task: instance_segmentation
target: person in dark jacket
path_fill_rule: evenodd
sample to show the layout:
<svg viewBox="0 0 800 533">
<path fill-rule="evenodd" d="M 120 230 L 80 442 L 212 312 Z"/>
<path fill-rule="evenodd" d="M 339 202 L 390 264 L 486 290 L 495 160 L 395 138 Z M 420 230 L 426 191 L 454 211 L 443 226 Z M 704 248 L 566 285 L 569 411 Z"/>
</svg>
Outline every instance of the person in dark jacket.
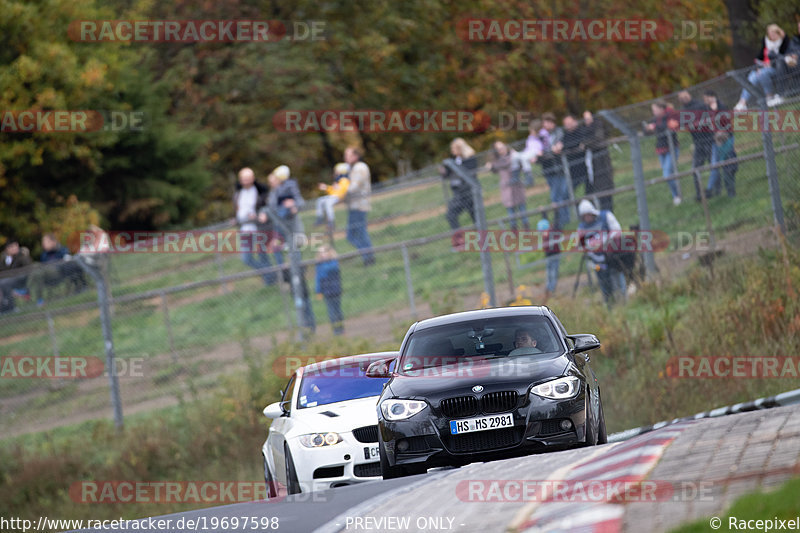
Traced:
<svg viewBox="0 0 800 533">
<path fill-rule="evenodd" d="M 239 180 L 233 199 L 236 220 L 240 231 L 255 237 L 257 231 L 260 235 L 269 235 L 269 228 L 265 217 L 261 223 L 258 213 L 266 204 L 268 189 L 255 180 L 255 175 L 252 169 L 246 167 L 241 169 L 238 176 Z M 243 248 L 240 252 L 243 263 L 253 269 L 259 269 L 271 266 L 271 262 L 267 253 L 266 246 L 262 239 L 243 239 Z M 265 285 L 271 285 L 277 282 L 277 274 L 271 273 L 262 276 Z M 282 255 L 278 252 L 275 257 L 279 264 L 283 262 Z"/>
<path fill-rule="evenodd" d="M 552 203 L 559 203 L 569 200 L 569 184 L 566 179 L 561 158 L 561 154 L 564 147 L 563 143 L 564 131 L 556 125 L 555 115 L 549 111 L 542 115 L 542 120 L 544 132 L 540 137 L 542 144 L 542 154 L 536 159 L 542 166 L 542 171 L 550 190 L 550 199 Z M 563 229 L 570 220 L 570 209 L 567 205 L 556 209 L 554 220 L 554 229 Z"/>
<path fill-rule="evenodd" d="M 336 258 L 336 253 L 333 248 L 326 246 L 322 246 L 318 251 L 317 255 L 315 292 L 324 298 L 326 305 L 329 319 L 331 323 L 334 335 L 341 335 L 344 331 L 344 320 L 341 308 L 341 296 L 342 292 L 341 281 L 341 274 L 339 264 Z"/>
<path fill-rule="evenodd" d="M 587 158 L 587 168 L 588 180 L 595 193 L 614 189 L 614 173 L 608 146 L 606 129 L 601 121 L 594 120 L 593 114 L 588 110 L 583 113 L 583 127 L 585 131 L 584 135 Z M 609 211 L 613 210 L 613 197 L 609 195 L 598 198 L 599 209 Z"/>
<path fill-rule="evenodd" d="M 587 130 L 578 121 L 573 115 L 567 114 L 562 121 L 564 134 L 563 141 L 563 150 L 566 157 L 567 167 L 573 190 L 577 196 L 579 187 L 584 186 L 584 195 L 590 195 L 593 191 L 593 185 L 589 183 L 586 162 L 586 158 L 585 143 Z"/>
<path fill-rule="evenodd" d="M 718 131 L 715 135 L 715 139 L 718 161 L 723 162 L 733 159 L 737 157 L 734 146 L 734 142 L 733 135 L 726 131 Z M 735 188 L 735 176 L 738 169 L 738 164 L 734 161 L 722 167 L 722 171 L 723 179 L 728 197 L 733 197 L 736 195 Z"/>
<path fill-rule="evenodd" d="M 26 289 L 27 275 L 27 267 L 32 263 L 29 250 L 25 247 L 21 247 L 18 241 L 12 238 L 7 241 L 3 251 L 0 255 L 0 314 L 10 312 L 16 310 L 16 305 L 14 297 L 14 291 L 23 291 Z"/>
<path fill-rule="evenodd" d="M 711 128 L 701 124 L 701 120 L 707 114 L 709 114 L 709 109 L 705 102 L 694 99 L 688 91 L 684 90 L 678 94 L 678 98 L 682 106 L 682 112 L 687 112 L 691 118 L 689 125 L 694 147 L 692 163 L 692 168 L 695 169 L 708 163 L 712 163 L 713 132 Z M 694 175 L 694 184 L 696 193 L 695 197 L 696 201 L 701 201 L 701 195 L 699 176 Z"/>
<path fill-rule="evenodd" d="M 731 145 L 734 143 L 732 122 L 729 117 L 728 108 L 718 98 L 715 92 L 711 90 L 705 90 L 703 97 L 704 102 L 709 111 L 713 125 L 711 159 L 711 163 L 715 164 L 720 160 L 718 152 L 718 145 L 714 142 L 715 134 L 721 131 L 729 133 Z M 706 190 L 706 197 L 710 198 L 721 193 L 720 169 L 716 168 L 711 170 Z"/>
<path fill-rule="evenodd" d="M 68 249 L 59 243 L 54 234 L 46 233 L 42 238 L 42 246 L 43 250 L 40 256 L 40 263 L 32 272 L 29 278 L 28 284 L 32 297 L 39 307 L 44 304 L 43 295 L 45 285 L 51 287 L 66 281 L 72 284 L 78 293 L 86 289 L 87 283 L 82 268 L 76 263 L 71 261 L 71 256 Z"/>
<path fill-rule="evenodd" d="M 460 227 L 459 216 L 463 211 L 467 211 L 474 224 L 475 215 L 472 189 L 470 183 L 448 167 L 444 165 L 440 167 L 440 174 L 448 183 L 451 189 L 452 195 L 448 202 L 446 216 L 449 225 L 454 231 Z M 451 142 L 450 149 L 453 161 L 464 173 L 476 179 L 477 162 L 474 149 L 461 138 L 456 138 Z"/>
<path fill-rule="evenodd" d="M 544 299 L 542 305 L 546 304 L 551 295 L 555 292 L 558 280 L 561 253 L 561 249 L 559 241 L 561 236 L 556 232 L 554 233 L 550 231 L 550 225 L 548 219 L 543 215 L 542 219 L 537 222 L 537 231 L 541 232 L 541 237 L 546 258 L 546 290 Z"/>
<path fill-rule="evenodd" d="M 676 130 L 679 124 L 677 113 L 668 106 L 666 102 L 660 100 L 651 104 L 651 109 L 654 117 L 645 127 L 646 132 L 656 135 L 655 149 L 660 161 L 663 177 L 671 176 L 677 172 L 677 163 L 679 156 L 679 145 Z M 679 185 L 677 180 L 672 180 L 668 183 L 673 199 L 673 204 L 677 206 L 682 203 Z M 671 145 L 674 153 L 670 149 Z"/>
<path fill-rule="evenodd" d="M 789 40 L 785 53 L 776 64 L 777 71 L 776 80 L 776 89 L 785 96 L 794 96 L 800 89 L 800 11 L 794 14 L 797 27 L 797 34 Z"/>
</svg>

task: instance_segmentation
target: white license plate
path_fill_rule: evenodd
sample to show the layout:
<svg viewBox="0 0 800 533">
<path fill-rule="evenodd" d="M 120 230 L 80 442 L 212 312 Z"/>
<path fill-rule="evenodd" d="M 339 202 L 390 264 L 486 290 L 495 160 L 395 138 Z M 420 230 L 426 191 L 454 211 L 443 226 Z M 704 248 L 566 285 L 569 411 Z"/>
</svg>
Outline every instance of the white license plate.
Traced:
<svg viewBox="0 0 800 533">
<path fill-rule="evenodd" d="M 365 461 L 366 460 L 374 459 L 379 457 L 379 446 L 366 446 L 363 448 Z"/>
<path fill-rule="evenodd" d="M 513 418 L 511 414 L 497 415 L 461 420 L 454 420 L 450 421 L 450 430 L 453 435 L 458 434 L 504 428 L 513 426 Z"/>
</svg>

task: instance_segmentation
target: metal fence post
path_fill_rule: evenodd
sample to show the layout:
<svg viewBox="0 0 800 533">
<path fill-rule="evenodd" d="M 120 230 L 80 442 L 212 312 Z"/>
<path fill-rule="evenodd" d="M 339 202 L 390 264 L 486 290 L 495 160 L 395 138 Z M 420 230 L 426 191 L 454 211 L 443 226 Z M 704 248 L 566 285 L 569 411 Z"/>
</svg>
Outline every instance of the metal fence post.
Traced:
<svg viewBox="0 0 800 533">
<path fill-rule="evenodd" d="M 110 392 L 113 410 L 115 427 L 120 431 L 123 427 L 123 421 L 122 406 L 115 360 L 115 356 L 113 340 L 110 305 L 105 277 L 99 268 L 89 265 L 79 253 L 76 257 L 77 263 L 92 277 L 96 284 L 98 297 L 98 302 L 106 359 L 106 369 L 109 378 Z"/>
<path fill-rule="evenodd" d="M 175 349 L 174 338 L 170 319 L 167 298 L 166 293 L 163 289 L 160 294 L 162 310 L 164 318 L 165 328 L 167 335 L 171 355 L 173 362 L 177 362 L 177 355 Z"/>
<path fill-rule="evenodd" d="M 401 248 L 402 257 L 403 257 L 406 282 L 411 318 L 416 320 L 417 314 L 415 303 L 414 291 L 411 273 L 410 261 L 407 247 L 404 243 Z"/>
<path fill-rule="evenodd" d="M 465 172 L 451 159 L 445 159 L 444 165 L 463 179 L 470 185 L 473 196 L 473 206 L 475 218 L 475 223 L 477 230 L 485 232 L 487 228 L 486 218 L 480 181 L 475 177 Z M 490 252 L 486 250 L 481 250 L 480 255 L 484 284 L 484 288 L 489 298 L 489 305 L 493 307 L 497 306 L 496 302 L 493 273 Z"/>
<path fill-rule="evenodd" d="M 767 179 L 773 211 L 773 216 L 774 222 L 784 236 L 786 233 L 786 229 L 780 191 L 772 134 L 768 126 L 769 122 L 765 111 L 763 118 L 762 125 L 762 140 L 764 151 Z M 751 84 L 742 71 L 732 71 L 728 73 L 738 83 L 757 98 L 758 106 L 763 110 L 767 110 L 766 96 L 760 88 Z"/>
<path fill-rule="evenodd" d="M 651 230 L 644 177 L 641 149 L 637 133 L 611 110 L 601 110 L 598 114 L 628 137 L 630 143 L 631 155 L 631 159 L 634 175 L 634 183 L 637 200 L 637 210 L 639 217 L 639 222 L 640 230 L 645 232 Z M 657 270 L 652 251 L 643 251 L 643 257 L 647 277 L 654 275 Z"/>
</svg>

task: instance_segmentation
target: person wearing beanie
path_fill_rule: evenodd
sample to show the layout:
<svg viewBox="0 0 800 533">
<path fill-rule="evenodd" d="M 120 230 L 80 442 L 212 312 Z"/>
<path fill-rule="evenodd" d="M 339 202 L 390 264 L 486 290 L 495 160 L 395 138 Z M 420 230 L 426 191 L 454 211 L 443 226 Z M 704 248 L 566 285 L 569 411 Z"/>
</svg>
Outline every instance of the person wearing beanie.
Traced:
<svg viewBox="0 0 800 533">
<path fill-rule="evenodd" d="M 332 241 L 334 228 L 334 206 L 345 198 L 350 184 L 349 176 L 350 166 L 346 163 L 342 162 L 337 164 L 334 168 L 334 178 L 331 185 L 320 183 L 318 185 L 319 190 L 326 192 L 326 195 L 317 199 L 316 204 L 316 220 L 315 225 L 321 225 L 323 222 L 327 222 L 329 233 Z"/>
<path fill-rule="evenodd" d="M 615 293 L 620 293 L 624 299 L 626 291 L 626 284 L 623 272 L 617 267 L 617 261 L 611 261 L 609 255 L 615 253 L 611 244 L 615 239 L 621 238 L 622 227 L 612 212 L 605 210 L 598 210 L 590 200 L 584 198 L 579 204 L 578 213 L 581 220 L 578 227 L 581 243 L 584 247 L 589 269 L 595 271 L 606 305 L 610 308 L 615 299 Z"/>
<path fill-rule="evenodd" d="M 537 231 L 542 232 L 541 239 L 546 258 L 546 290 L 544 300 L 541 305 L 545 305 L 550 296 L 555 292 L 557 285 L 559 272 L 561 248 L 559 242 L 560 235 L 555 234 L 550 231 L 550 224 L 547 218 L 543 216 L 543 218 L 537 222 Z"/>
</svg>

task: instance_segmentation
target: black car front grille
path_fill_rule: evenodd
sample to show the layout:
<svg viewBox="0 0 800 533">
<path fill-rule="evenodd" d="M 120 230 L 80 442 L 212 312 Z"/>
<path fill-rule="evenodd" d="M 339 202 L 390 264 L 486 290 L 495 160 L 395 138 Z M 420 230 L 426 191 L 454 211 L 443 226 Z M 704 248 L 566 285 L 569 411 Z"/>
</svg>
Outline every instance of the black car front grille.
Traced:
<svg viewBox="0 0 800 533">
<path fill-rule="evenodd" d="M 373 463 L 358 464 L 353 466 L 354 475 L 357 477 L 380 477 L 382 474 L 381 467 L 379 462 L 371 462 Z"/>
<path fill-rule="evenodd" d="M 498 392 L 488 393 L 481 398 L 482 410 L 486 414 L 499 413 L 512 410 L 516 408 L 518 399 L 518 393 L 515 391 L 502 391 Z"/>
<path fill-rule="evenodd" d="M 461 435 L 444 435 L 444 443 L 447 449 L 453 453 L 468 453 L 485 451 L 510 447 L 517 445 L 522 441 L 524 427 L 512 427 L 501 429 L 468 433 Z"/>
<path fill-rule="evenodd" d="M 501 391 L 488 393 L 484 395 L 479 399 L 473 396 L 463 396 L 444 399 L 440 404 L 440 408 L 444 416 L 451 418 L 460 418 L 473 416 L 481 412 L 487 414 L 491 414 L 505 412 L 514 410 L 517 406 L 518 400 L 518 393 L 515 391 Z"/>
<path fill-rule="evenodd" d="M 459 396 L 445 399 L 441 401 L 440 408 L 442 412 L 446 417 L 453 418 L 458 418 L 472 416 L 478 413 L 479 405 L 478 399 L 473 396 Z"/>
<path fill-rule="evenodd" d="M 344 466 L 335 466 L 331 467 L 321 467 L 316 469 L 313 474 L 313 478 L 316 479 L 332 478 L 341 477 L 344 475 Z"/>
<path fill-rule="evenodd" d="M 377 425 L 372 425 L 353 429 L 353 434 L 357 441 L 364 443 L 374 443 L 379 441 L 379 434 Z"/>
</svg>

